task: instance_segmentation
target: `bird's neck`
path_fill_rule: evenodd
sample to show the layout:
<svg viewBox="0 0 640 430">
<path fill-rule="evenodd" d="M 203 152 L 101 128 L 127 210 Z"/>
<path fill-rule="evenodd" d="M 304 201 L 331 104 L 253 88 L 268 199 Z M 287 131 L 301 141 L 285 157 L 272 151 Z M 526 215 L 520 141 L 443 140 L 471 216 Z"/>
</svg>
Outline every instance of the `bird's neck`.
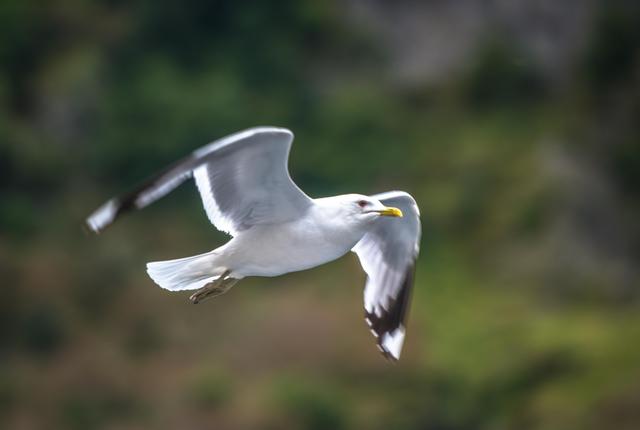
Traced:
<svg viewBox="0 0 640 430">
<path fill-rule="evenodd" d="M 337 196 L 317 199 L 314 200 L 313 217 L 319 225 L 329 233 L 344 237 L 348 240 L 359 240 L 368 229 L 370 223 L 356 216 Z"/>
</svg>

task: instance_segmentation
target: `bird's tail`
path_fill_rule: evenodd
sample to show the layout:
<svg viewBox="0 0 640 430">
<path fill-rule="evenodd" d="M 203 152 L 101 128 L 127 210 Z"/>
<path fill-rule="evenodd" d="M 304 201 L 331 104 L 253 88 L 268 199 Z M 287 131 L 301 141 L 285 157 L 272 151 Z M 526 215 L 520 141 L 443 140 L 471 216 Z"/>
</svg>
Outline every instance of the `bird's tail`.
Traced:
<svg viewBox="0 0 640 430">
<path fill-rule="evenodd" d="M 215 258 L 216 254 L 212 251 L 204 254 L 172 260 L 152 262 L 147 263 L 147 273 L 155 283 L 164 289 L 172 291 L 193 290 L 198 289 L 222 275 L 225 270 L 223 267 L 216 267 L 215 262 Z"/>
</svg>

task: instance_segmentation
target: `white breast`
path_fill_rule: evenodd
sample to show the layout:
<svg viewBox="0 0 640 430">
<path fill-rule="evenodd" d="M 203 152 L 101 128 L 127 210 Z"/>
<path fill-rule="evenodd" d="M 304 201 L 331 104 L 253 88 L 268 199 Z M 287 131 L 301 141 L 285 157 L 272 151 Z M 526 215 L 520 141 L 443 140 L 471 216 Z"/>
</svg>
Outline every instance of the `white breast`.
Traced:
<svg viewBox="0 0 640 430">
<path fill-rule="evenodd" d="M 239 234 L 224 247 L 225 263 L 233 272 L 243 276 L 277 276 L 285 273 L 309 269 L 336 259 L 348 252 L 362 237 L 367 229 L 363 227 L 350 225 L 345 220 L 328 213 L 320 206 L 312 210 L 303 218 L 278 225 L 255 226 L 248 230 Z"/>
</svg>

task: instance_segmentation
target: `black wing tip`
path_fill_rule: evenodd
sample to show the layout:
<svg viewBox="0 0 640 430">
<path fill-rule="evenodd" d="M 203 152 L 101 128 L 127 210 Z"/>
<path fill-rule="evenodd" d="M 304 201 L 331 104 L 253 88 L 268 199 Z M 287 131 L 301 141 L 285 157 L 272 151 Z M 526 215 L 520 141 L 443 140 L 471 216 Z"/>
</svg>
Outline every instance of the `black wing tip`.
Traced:
<svg viewBox="0 0 640 430">
<path fill-rule="evenodd" d="M 131 203 L 127 200 L 122 201 L 121 199 L 115 198 L 109 200 L 93 212 L 84 222 L 83 227 L 87 232 L 98 235 L 115 222 L 120 215 L 131 207 Z"/>
<path fill-rule="evenodd" d="M 399 357 L 394 356 L 391 352 L 379 343 L 378 342 L 378 347 L 383 357 L 389 362 L 394 364 L 399 362 Z"/>
<path fill-rule="evenodd" d="M 402 349 L 402 341 L 399 349 L 395 354 L 385 345 L 385 341 L 398 330 L 402 330 L 402 335 L 404 338 L 405 332 L 404 325 L 403 323 L 393 326 L 388 325 L 388 312 L 379 317 L 372 313 L 365 311 L 365 321 L 369 327 L 371 332 L 376 339 L 376 344 L 383 357 L 389 361 L 394 363 L 399 361 L 401 349 Z"/>
<path fill-rule="evenodd" d="M 80 226 L 80 227 L 82 231 L 85 236 L 99 235 L 103 230 L 94 228 L 89 222 L 87 218 Z"/>
<path fill-rule="evenodd" d="M 403 341 L 406 334 L 406 323 L 408 316 L 411 292 L 415 277 L 416 261 L 414 258 L 407 267 L 405 278 L 397 296 L 390 299 L 388 310 L 383 308 L 382 314 L 378 316 L 375 311 L 371 312 L 365 309 L 364 318 L 372 333 L 376 337 L 377 345 L 384 357 L 396 363 L 399 359 Z M 395 336 L 394 335 L 401 335 L 402 339 L 399 347 L 395 355 L 384 343 Z M 402 333 L 396 333 L 399 329 Z"/>
</svg>

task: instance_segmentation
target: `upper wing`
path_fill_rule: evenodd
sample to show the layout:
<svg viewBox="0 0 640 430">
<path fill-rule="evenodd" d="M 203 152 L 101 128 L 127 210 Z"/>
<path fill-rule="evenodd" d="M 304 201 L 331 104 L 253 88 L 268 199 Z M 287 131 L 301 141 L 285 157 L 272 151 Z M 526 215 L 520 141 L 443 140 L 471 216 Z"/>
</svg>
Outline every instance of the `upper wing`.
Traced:
<svg viewBox="0 0 640 430">
<path fill-rule="evenodd" d="M 418 255 L 421 231 L 419 210 L 414 199 L 408 193 L 395 191 L 372 196 L 386 205 L 399 208 L 405 215 L 401 218 L 380 217 L 375 223 L 373 228 L 352 249 L 358 256 L 362 266 L 368 276 L 364 292 L 365 318 L 377 340 L 378 345 L 385 356 L 397 360 L 400 355 L 406 330 L 405 323 L 408 312 L 411 291 L 413 284 L 416 260 Z"/>
<path fill-rule="evenodd" d="M 218 229 L 233 235 L 254 225 L 281 222 L 301 216 L 312 204 L 311 199 L 299 189 L 290 177 L 287 168 L 288 157 L 294 135 L 287 129 L 272 127 L 255 127 L 217 140 L 201 148 L 167 168 L 124 196 L 111 199 L 89 216 L 86 222 L 91 231 L 100 232 L 129 210 L 143 208 L 164 196 L 186 180 L 194 176 L 209 219 Z"/>
</svg>

